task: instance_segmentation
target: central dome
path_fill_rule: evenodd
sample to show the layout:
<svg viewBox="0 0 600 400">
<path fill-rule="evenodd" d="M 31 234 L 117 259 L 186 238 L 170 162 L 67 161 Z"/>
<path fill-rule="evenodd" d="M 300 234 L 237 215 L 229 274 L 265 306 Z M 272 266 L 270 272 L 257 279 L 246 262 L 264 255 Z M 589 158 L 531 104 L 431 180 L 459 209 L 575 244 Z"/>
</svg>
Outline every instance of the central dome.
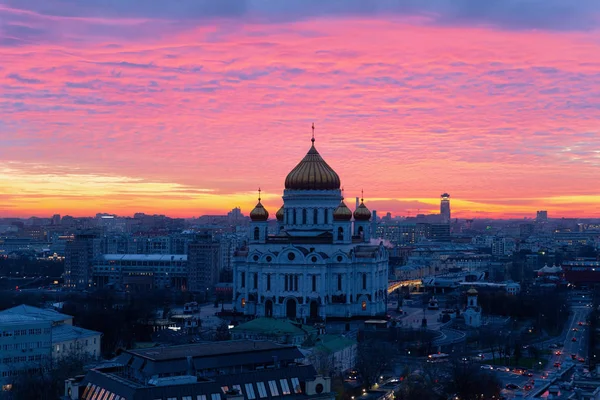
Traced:
<svg viewBox="0 0 600 400">
<path fill-rule="evenodd" d="M 307 154 L 300 162 L 287 176 L 285 182 L 285 189 L 298 190 L 335 190 L 340 188 L 340 179 L 338 175 L 324 160 L 315 148 L 313 137 L 311 147 Z"/>
</svg>

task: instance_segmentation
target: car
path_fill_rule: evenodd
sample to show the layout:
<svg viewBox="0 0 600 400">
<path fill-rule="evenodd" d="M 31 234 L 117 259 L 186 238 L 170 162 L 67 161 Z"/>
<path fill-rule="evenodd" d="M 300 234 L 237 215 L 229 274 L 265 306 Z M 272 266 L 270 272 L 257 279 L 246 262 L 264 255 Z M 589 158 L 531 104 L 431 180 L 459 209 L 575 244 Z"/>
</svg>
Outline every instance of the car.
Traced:
<svg viewBox="0 0 600 400">
<path fill-rule="evenodd" d="M 577 340 L 574 336 L 571 341 L 573 342 L 577 342 Z"/>
<path fill-rule="evenodd" d="M 585 358 L 581 357 L 580 356 L 577 360 L 581 363 L 584 363 L 585 362 Z"/>
<path fill-rule="evenodd" d="M 555 353 L 555 355 L 559 356 L 563 354 L 562 353 L 560 350 L 557 350 Z"/>
<path fill-rule="evenodd" d="M 533 377 L 533 373 L 528 371 L 524 371 L 522 374 L 523 376 L 532 377 Z"/>
<path fill-rule="evenodd" d="M 547 379 L 548 377 L 548 372 L 544 372 L 541 374 L 541 378 L 543 379 Z"/>
<path fill-rule="evenodd" d="M 557 361 L 557 362 L 554 363 L 554 367 L 559 368 L 561 367 L 561 363 Z"/>
<path fill-rule="evenodd" d="M 580 321 L 579 323 L 578 321 L 578 325 L 580 326 L 583 326 L 584 324 L 584 323 Z"/>
<path fill-rule="evenodd" d="M 506 389 L 511 390 L 517 390 L 521 388 L 517 385 L 513 383 L 508 383 L 505 387 Z"/>
<path fill-rule="evenodd" d="M 571 359 L 575 360 L 577 357 L 577 355 L 575 354 L 571 354 Z"/>
<path fill-rule="evenodd" d="M 559 347 L 555 344 L 552 344 L 548 347 L 551 349 L 555 349 Z"/>
<path fill-rule="evenodd" d="M 479 368 L 486 370 L 493 370 L 494 368 L 490 365 L 484 364 L 486 365 L 481 365 L 481 367 Z"/>
<path fill-rule="evenodd" d="M 525 385 L 524 385 L 523 389 L 527 391 L 531 390 L 533 386 L 531 384 L 527 384 Z"/>
<path fill-rule="evenodd" d="M 485 359 L 485 355 L 483 354 L 478 354 L 478 358 L 482 360 Z"/>
<path fill-rule="evenodd" d="M 571 329 L 573 330 L 571 331 L 578 332 L 578 328 L 575 327 Z"/>
<path fill-rule="evenodd" d="M 510 368 L 509 368 L 505 366 L 499 366 L 501 367 L 496 367 L 496 370 L 504 372 L 510 372 Z"/>
</svg>

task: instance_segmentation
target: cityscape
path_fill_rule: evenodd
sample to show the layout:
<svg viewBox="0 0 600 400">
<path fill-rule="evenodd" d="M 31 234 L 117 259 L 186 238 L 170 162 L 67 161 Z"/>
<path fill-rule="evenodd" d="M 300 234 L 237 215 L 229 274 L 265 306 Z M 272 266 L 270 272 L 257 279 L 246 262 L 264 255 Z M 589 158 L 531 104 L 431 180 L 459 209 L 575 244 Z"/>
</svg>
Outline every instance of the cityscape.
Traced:
<svg viewBox="0 0 600 400">
<path fill-rule="evenodd" d="M 600 194 L 594 183 L 600 175 L 598 72 L 600 3 L 556 0 L 546 2 L 396 1 L 384 0 L 301 2 L 183 0 L 175 3 L 39 0 L 0 3 L 0 76 L 0 400 L 381 400 L 600 399 Z"/>
</svg>

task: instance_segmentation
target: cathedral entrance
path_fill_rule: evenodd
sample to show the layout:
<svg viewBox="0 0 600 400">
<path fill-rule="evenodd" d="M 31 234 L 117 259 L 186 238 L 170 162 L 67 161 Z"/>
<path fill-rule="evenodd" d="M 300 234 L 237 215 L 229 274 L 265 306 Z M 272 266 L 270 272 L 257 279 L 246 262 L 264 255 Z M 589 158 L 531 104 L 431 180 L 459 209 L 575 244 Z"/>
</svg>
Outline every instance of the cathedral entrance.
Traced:
<svg viewBox="0 0 600 400">
<path fill-rule="evenodd" d="M 272 317 L 273 315 L 273 303 L 271 300 L 267 300 L 265 303 L 265 317 Z"/>
<path fill-rule="evenodd" d="M 314 319 L 312 320 L 318 319 L 319 315 L 318 314 L 318 303 L 315 301 L 311 301 L 310 306 L 310 319 Z"/>
<path fill-rule="evenodd" d="M 295 320 L 297 315 L 297 304 L 295 299 L 288 299 L 286 303 L 286 317 L 291 320 Z"/>
</svg>

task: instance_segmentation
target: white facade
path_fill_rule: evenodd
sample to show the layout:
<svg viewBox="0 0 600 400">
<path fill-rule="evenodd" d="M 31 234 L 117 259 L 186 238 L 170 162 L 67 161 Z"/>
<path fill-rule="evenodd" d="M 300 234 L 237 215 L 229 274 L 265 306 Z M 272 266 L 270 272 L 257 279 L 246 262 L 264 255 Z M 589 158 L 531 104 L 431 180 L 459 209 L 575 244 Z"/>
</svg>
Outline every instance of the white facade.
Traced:
<svg viewBox="0 0 600 400">
<path fill-rule="evenodd" d="M 477 327 L 481 327 L 481 309 L 478 305 L 477 298 L 478 292 L 474 289 L 470 289 L 467 293 L 467 308 L 463 314 L 466 326 Z"/>
<path fill-rule="evenodd" d="M 354 214 L 344 205 L 338 176 L 322 159 L 313 146 L 308 154 L 288 176 L 283 197 L 283 208 L 278 213 L 278 233 L 272 237 L 267 235 L 267 214 L 260 202 L 250 215 L 252 220 L 249 229 L 249 245 L 236 253 L 234 268 L 234 306 L 248 315 L 296 319 L 325 319 L 330 317 L 347 318 L 358 316 L 366 317 L 385 314 L 388 277 L 388 252 L 382 243 L 370 244 L 371 230 L 370 213 L 362 203 Z"/>
</svg>

